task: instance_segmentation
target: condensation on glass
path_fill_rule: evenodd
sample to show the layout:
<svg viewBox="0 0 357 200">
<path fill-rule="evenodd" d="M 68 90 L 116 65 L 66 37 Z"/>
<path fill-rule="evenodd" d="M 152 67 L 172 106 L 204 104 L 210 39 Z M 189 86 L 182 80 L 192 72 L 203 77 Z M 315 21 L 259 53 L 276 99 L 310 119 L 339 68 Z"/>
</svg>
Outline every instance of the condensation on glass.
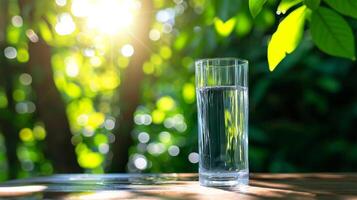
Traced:
<svg viewBox="0 0 357 200">
<path fill-rule="evenodd" d="M 199 180 L 201 185 L 208 186 L 236 186 L 248 184 L 249 179 L 248 156 L 248 61 L 235 58 L 213 58 L 211 59 L 204 59 L 196 61 L 196 88 L 198 115 L 199 149 Z"/>
</svg>

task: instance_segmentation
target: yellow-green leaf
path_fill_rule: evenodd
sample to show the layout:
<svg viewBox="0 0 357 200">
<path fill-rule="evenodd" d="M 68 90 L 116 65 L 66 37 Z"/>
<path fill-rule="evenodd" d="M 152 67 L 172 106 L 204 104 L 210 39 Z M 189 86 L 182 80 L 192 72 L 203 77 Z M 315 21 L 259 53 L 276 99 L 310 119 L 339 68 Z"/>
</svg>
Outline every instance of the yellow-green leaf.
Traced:
<svg viewBox="0 0 357 200">
<path fill-rule="evenodd" d="M 301 0 L 282 0 L 279 4 L 277 10 L 277 14 L 284 14 L 292 7 L 296 5 L 301 2 L 303 1 Z"/>
<path fill-rule="evenodd" d="M 226 36 L 230 35 L 234 28 L 236 23 L 236 19 L 234 18 L 229 19 L 228 21 L 224 22 L 220 19 L 219 18 L 215 18 L 214 21 L 214 25 L 216 30 L 218 34 L 224 37 L 228 37 Z"/>
<path fill-rule="evenodd" d="M 295 50 L 299 43 L 303 34 L 304 23 L 305 21 L 306 6 L 301 6 L 289 14 L 279 25 L 275 33 L 273 34 L 268 46 L 268 58 L 269 68 L 272 72 L 278 64 L 285 58 L 286 54 L 290 54 Z"/>
</svg>

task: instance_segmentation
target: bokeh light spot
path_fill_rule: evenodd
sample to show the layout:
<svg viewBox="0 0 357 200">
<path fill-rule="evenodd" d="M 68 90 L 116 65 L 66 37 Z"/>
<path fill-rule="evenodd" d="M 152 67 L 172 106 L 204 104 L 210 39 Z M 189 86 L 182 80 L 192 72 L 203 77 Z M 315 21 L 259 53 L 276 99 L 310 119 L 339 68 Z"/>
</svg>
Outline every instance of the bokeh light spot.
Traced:
<svg viewBox="0 0 357 200">
<path fill-rule="evenodd" d="M 28 29 L 26 32 L 26 36 L 28 37 L 31 42 L 35 43 L 39 41 L 39 37 L 38 36 L 32 29 Z"/>
<path fill-rule="evenodd" d="M 174 22 L 175 14 L 175 10 L 172 8 L 166 8 L 168 9 L 161 10 L 157 12 L 156 16 L 156 20 L 163 23 L 168 22 L 172 23 Z"/>
<path fill-rule="evenodd" d="M 158 143 L 154 142 L 156 143 L 149 143 L 147 147 L 147 151 L 151 154 L 156 156 L 161 154 L 165 151 L 165 147 L 162 143 Z"/>
<path fill-rule="evenodd" d="M 82 132 L 83 136 L 88 137 L 92 137 L 93 136 L 95 132 L 91 129 L 86 128 L 82 130 L 84 131 Z"/>
<path fill-rule="evenodd" d="M 122 55 L 126 57 L 130 57 L 134 54 L 134 50 L 133 46 L 129 44 L 125 44 L 121 49 L 121 51 Z"/>
<path fill-rule="evenodd" d="M 101 143 L 103 144 L 100 144 L 98 148 L 99 152 L 103 154 L 107 154 L 109 151 L 109 145 L 105 143 Z"/>
<path fill-rule="evenodd" d="M 166 22 L 163 26 L 163 32 L 166 33 L 171 33 L 171 32 L 173 28 L 171 24 L 167 23 Z"/>
<path fill-rule="evenodd" d="M 97 56 L 94 56 L 90 58 L 90 63 L 93 67 L 97 67 L 101 66 L 102 62 L 101 58 Z"/>
<path fill-rule="evenodd" d="M 185 102 L 188 103 L 193 103 L 195 100 L 195 89 L 194 84 L 190 83 L 186 83 L 186 85 L 185 83 L 182 90 L 182 94 Z"/>
<path fill-rule="evenodd" d="M 152 117 L 150 115 L 146 114 L 137 114 L 136 116 L 135 114 L 134 121 L 137 125 L 150 125 L 152 121 Z"/>
<path fill-rule="evenodd" d="M 23 24 L 23 20 L 21 16 L 16 15 L 12 17 L 11 20 L 13 26 L 17 27 L 21 27 Z"/>
<path fill-rule="evenodd" d="M 169 132 L 165 131 L 159 133 L 159 138 L 161 142 L 166 143 L 170 143 L 171 141 L 171 134 Z"/>
<path fill-rule="evenodd" d="M 34 168 L 34 163 L 30 160 L 25 160 L 21 162 L 21 166 L 23 170 L 28 171 L 32 171 Z"/>
<path fill-rule="evenodd" d="M 55 0 L 56 4 L 61 7 L 65 6 L 67 4 L 67 0 Z"/>
<path fill-rule="evenodd" d="M 76 134 L 74 135 L 73 135 L 71 139 L 71 143 L 74 145 L 77 145 L 83 141 L 83 140 L 80 134 Z"/>
<path fill-rule="evenodd" d="M 8 105 L 8 101 L 6 96 L 4 96 L 6 95 L 0 92 L 0 108 L 6 108 Z"/>
<path fill-rule="evenodd" d="M 115 127 L 115 119 L 113 118 L 109 118 L 107 119 L 106 119 L 104 123 L 104 127 L 108 130 L 113 130 Z"/>
<path fill-rule="evenodd" d="M 70 14 L 68 13 L 61 13 L 57 18 L 57 24 L 55 25 L 55 29 L 58 34 L 61 35 L 68 35 L 74 32 L 76 28 L 75 24 Z"/>
<path fill-rule="evenodd" d="M 45 162 L 47 163 L 43 163 L 40 167 L 41 171 L 43 174 L 47 174 L 48 175 L 53 173 L 53 167 L 50 162 Z"/>
<path fill-rule="evenodd" d="M 32 130 L 29 128 L 24 128 L 20 130 L 19 135 L 20 139 L 25 142 L 30 142 L 34 140 L 34 136 Z"/>
<path fill-rule="evenodd" d="M 151 113 L 153 121 L 153 123 L 158 124 L 162 123 L 165 118 L 165 113 L 163 111 L 159 110 L 155 109 L 157 110 L 155 110 Z"/>
<path fill-rule="evenodd" d="M 152 74 L 154 71 L 154 66 L 149 62 L 145 62 L 143 66 L 143 70 L 145 74 Z"/>
<path fill-rule="evenodd" d="M 119 57 L 117 61 L 118 63 L 118 65 L 119 67 L 124 69 L 125 68 L 129 65 L 129 59 L 126 57 Z"/>
<path fill-rule="evenodd" d="M 189 162 L 194 163 L 194 164 L 199 162 L 199 154 L 195 152 L 191 152 L 193 153 L 190 153 L 188 157 L 189 161 Z"/>
<path fill-rule="evenodd" d="M 21 101 L 25 100 L 26 96 L 25 92 L 24 91 L 20 89 L 16 89 L 13 93 L 13 99 L 18 102 Z"/>
<path fill-rule="evenodd" d="M 30 74 L 24 73 L 20 75 L 19 78 L 20 83 L 24 85 L 30 85 L 32 82 L 32 76 Z"/>
<path fill-rule="evenodd" d="M 167 46 L 164 46 L 160 48 L 160 53 L 161 57 L 165 59 L 169 59 L 171 57 L 172 53 L 171 49 Z"/>
<path fill-rule="evenodd" d="M 84 152 L 79 154 L 78 162 L 81 167 L 86 168 L 92 169 L 100 166 L 103 161 L 103 158 L 101 154 L 94 152 Z"/>
<path fill-rule="evenodd" d="M 180 150 L 178 146 L 174 145 L 173 145 L 168 148 L 168 152 L 170 156 L 177 156 L 180 152 Z"/>
<path fill-rule="evenodd" d="M 75 77 L 77 76 L 79 72 L 79 68 L 77 63 L 75 59 L 70 57 L 65 59 L 66 69 L 66 74 L 71 77 Z"/>
<path fill-rule="evenodd" d="M 29 58 L 29 53 L 26 49 L 20 48 L 17 53 L 17 59 L 20 63 L 24 63 L 28 62 Z"/>
<path fill-rule="evenodd" d="M 161 97 L 157 102 L 157 106 L 160 110 L 164 111 L 168 111 L 172 110 L 175 106 L 175 101 L 169 96 L 163 96 L 165 97 Z"/>
<path fill-rule="evenodd" d="M 150 135 L 146 132 L 140 132 L 138 136 L 138 139 L 140 143 L 145 143 L 149 142 L 150 138 Z"/>
<path fill-rule="evenodd" d="M 133 159 L 134 160 L 134 164 L 137 169 L 142 170 L 146 169 L 147 167 L 147 160 L 145 156 L 140 154 L 136 154 Z"/>
<path fill-rule="evenodd" d="M 94 143 L 99 146 L 101 144 L 103 144 L 108 143 L 108 139 L 106 135 L 102 134 L 96 134 L 94 137 Z"/>
<path fill-rule="evenodd" d="M 36 109 L 36 107 L 34 103 L 30 101 L 24 101 L 22 102 L 16 103 L 15 108 L 16 112 L 20 114 L 31 113 L 33 113 Z"/>
<path fill-rule="evenodd" d="M 87 48 L 83 50 L 83 55 L 87 57 L 91 57 L 95 56 L 95 50 L 91 48 Z"/>
<path fill-rule="evenodd" d="M 160 39 L 161 35 L 160 31 L 156 29 L 151 29 L 149 33 L 149 37 L 152 41 L 156 41 Z"/>
<path fill-rule="evenodd" d="M 46 136 L 46 132 L 44 128 L 41 126 L 35 126 L 33 129 L 33 133 L 35 138 L 38 140 L 44 140 Z"/>
<path fill-rule="evenodd" d="M 77 123 L 82 126 L 86 125 L 88 121 L 88 115 L 84 114 L 82 114 L 78 116 L 77 119 Z"/>
<path fill-rule="evenodd" d="M 150 62 L 156 65 L 161 65 L 163 61 L 162 61 L 161 57 L 157 54 L 153 54 L 150 59 Z"/>
<path fill-rule="evenodd" d="M 94 129 L 98 127 L 104 123 L 105 119 L 105 118 L 104 114 L 99 112 L 95 112 L 90 115 L 89 116 L 87 125 L 92 128 Z"/>
<path fill-rule="evenodd" d="M 16 58 L 17 54 L 17 50 L 13 47 L 9 46 L 11 47 L 6 47 L 4 50 L 4 54 L 6 58 L 11 59 L 12 59 Z"/>
<path fill-rule="evenodd" d="M 90 13 L 93 8 L 91 7 L 93 7 L 90 3 L 90 1 L 86 0 L 73 0 L 71 6 L 71 10 L 74 16 L 79 17 L 85 17 L 90 14 Z"/>
<path fill-rule="evenodd" d="M 183 4 L 179 4 L 175 6 L 175 11 L 176 15 L 180 15 L 183 14 L 185 10 L 185 6 L 181 5 Z"/>
<path fill-rule="evenodd" d="M 77 84 L 73 83 L 68 83 L 65 88 L 66 88 L 67 95 L 73 98 L 77 98 L 81 96 L 81 89 Z"/>
</svg>

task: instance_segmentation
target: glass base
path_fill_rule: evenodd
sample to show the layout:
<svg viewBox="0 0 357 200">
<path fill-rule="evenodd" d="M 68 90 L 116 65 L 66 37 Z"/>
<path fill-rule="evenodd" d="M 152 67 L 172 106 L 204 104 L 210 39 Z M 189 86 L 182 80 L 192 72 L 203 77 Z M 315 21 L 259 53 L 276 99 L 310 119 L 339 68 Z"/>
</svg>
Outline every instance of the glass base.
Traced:
<svg viewBox="0 0 357 200">
<path fill-rule="evenodd" d="M 249 172 L 245 171 L 242 171 L 238 172 L 209 172 L 201 173 L 200 171 L 199 178 L 200 185 L 204 186 L 213 187 L 237 187 L 241 185 L 248 185 L 249 181 Z"/>
</svg>

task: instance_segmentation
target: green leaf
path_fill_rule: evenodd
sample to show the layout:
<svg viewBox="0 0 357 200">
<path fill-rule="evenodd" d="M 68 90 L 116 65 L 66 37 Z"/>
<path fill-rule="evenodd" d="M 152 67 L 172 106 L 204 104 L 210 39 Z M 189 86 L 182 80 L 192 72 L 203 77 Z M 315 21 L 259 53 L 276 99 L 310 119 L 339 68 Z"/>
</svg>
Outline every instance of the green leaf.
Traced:
<svg viewBox="0 0 357 200">
<path fill-rule="evenodd" d="M 309 8 L 313 10 L 317 9 L 319 6 L 321 1 L 319 0 L 304 0 L 304 4 Z"/>
<path fill-rule="evenodd" d="M 213 4 L 216 14 L 216 16 L 222 20 L 224 22 L 228 20 L 236 15 L 240 7 L 242 1 L 232 0 L 212 0 Z"/>
<path fill-rule="evenodd" d="M 278 64 L 286 57 L 286 54 L 292 53 L 296 48 L 300 42 L 303 34 L 305 18 L 306 10 L 306 6 L 301 6 L 295 10 L 290 13 L 279 25 L 275 33 L 273 34 L 268 46 L 268 58 L 269 68 L 272 72 Z"/>
<path fill-rule="evenodd" d="M 342 14 L 352 17 L 357 18 L 357 1 L 355 0 L 324 0 L 328 5 L 334 9 Z"/>
<path fill-rule="evenodd" d="M 233 30 L 235 26 L 236 20 L 235 18 L 232 18 L 225 22 L 224 22 L 220 19 L 219 18 L 215 18 L 214 21 L 214 25 L 216 30 L 218 34 L 224 37 L 226 37 L 230 35 Z"/>
<path fill-rule="evenodd" d="M 177 50 L 182 50 L 185 46 L 189 38 L 189 36 L 186 32 L 182 31 L 178 36 L 175 41 L 173 46 L 175 46 L 173 47 Z"/>
<path fill-rule="evenodd" d="M 253 17 L 255 17 L 259 14 L 263 7 L 266 2 L 266 0 L 249 0 L 249 8 L 251 13 Z"/>
<path fill-rule="evenodd" d="M 247 12 L 241 12 L 237 14 L 236 19 L 236 27 L 235 29 L 238 36 L 241 37 L 246 35 L 251 31 L 252 27 L 253 26 L 251 17 L 249 13 Z"/>
<path fill-rule="evenodd" d="M 311 31 L 312 39 L 318 48 L 322 51 L 328 54 L 333 56 L 337 56 L 347 58 L 354 60 L 355 58 L 355 45 L 354 38 L 351 27 L 349 25 L 339 14 L 332 10 L 324 7 L 321 7 L 316 10 L 312 12 L 311 21 L 310 28 L 311 26 Z"/>
<path fill-rule="evenodd" d="M 284 14 L 292 7 L 296 5 L 301 2 L 303 1 L 301 0 L 282 0 L 278 6 L 277 10 L 277 14 Z"/>
</svg>

